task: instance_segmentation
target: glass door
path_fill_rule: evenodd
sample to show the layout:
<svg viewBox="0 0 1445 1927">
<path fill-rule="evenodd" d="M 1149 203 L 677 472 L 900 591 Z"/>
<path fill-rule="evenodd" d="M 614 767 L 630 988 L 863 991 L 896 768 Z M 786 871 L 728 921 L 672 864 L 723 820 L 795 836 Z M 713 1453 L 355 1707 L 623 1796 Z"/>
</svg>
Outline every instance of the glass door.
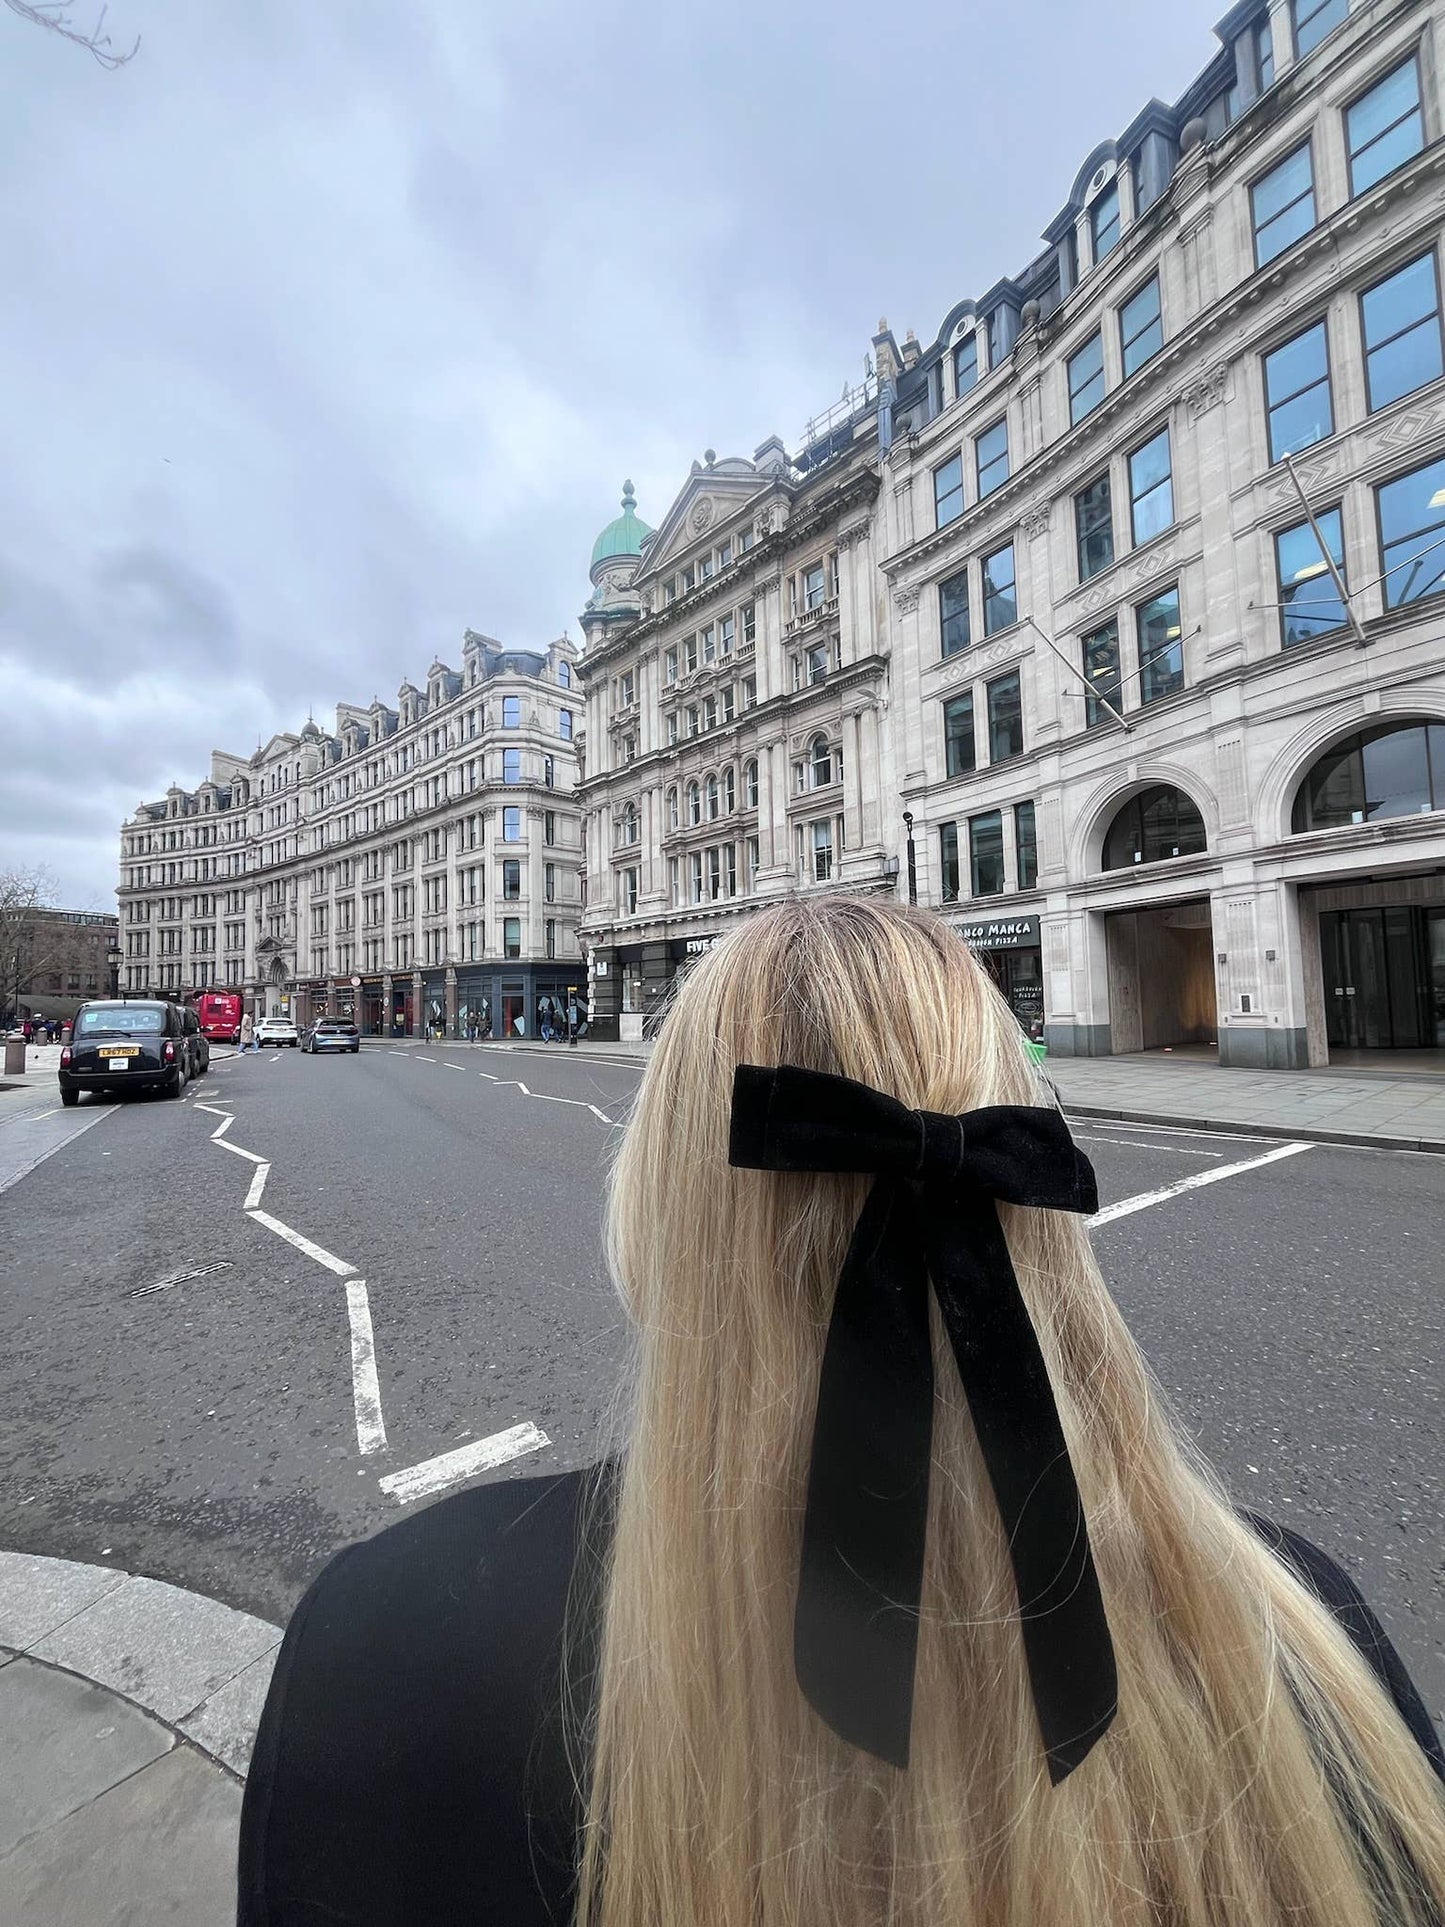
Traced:
<svg viewBox="0 0 1445 1927">
<path fill-rule="evenodd" d="M 1445 1043 L 1445 911 L 1424 911 L 1408 905 L 1323 913 L 1319 919 L 1328 1042 L 1335 1049 L 1417 1049 Z"/>
</svg>

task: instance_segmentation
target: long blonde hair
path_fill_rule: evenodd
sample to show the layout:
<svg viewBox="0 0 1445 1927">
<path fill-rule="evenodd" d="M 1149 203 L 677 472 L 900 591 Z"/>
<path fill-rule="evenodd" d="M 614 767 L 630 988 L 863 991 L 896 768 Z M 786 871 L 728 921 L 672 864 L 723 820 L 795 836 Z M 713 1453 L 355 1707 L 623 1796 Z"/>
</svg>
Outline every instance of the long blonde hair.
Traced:
<svg viewBox="0 0 1445 1927">
<path fill-rule="evenodd" d="M 960 1387 L 935 1321 L 938 1386 L 910 1768 L 899 1773 L 839 1741 L 803 1700 L 793 1672 L 792 1619 L 814 1401 L 827 1312 L 868 1178 L 734 1170 L 726 1163 L 732 1075 L 737 1062 L 788 1063 L 846 1075 L 931 1111 L 1050 1101 L 1006 1005 L 956 936 L 933 916 L 839 894 L 762 910 L 691 969 L 675 995 L 610 1177 L 608 1261 L 635 1323 L 637 1356 L 625 1458 L 604 1572 L 602 1649 L 591 1723 L 582 1738 L 586 1798 L 577 1927 L 1220 1927 L 1423 1927 L 1445 1903 L 1445 1803 L 1418 1746 L 1346 1635 L 1236 1515 L 1173 1421 L 1102 1280 L 1082 1224 L 1067 1214 L 1000 1207 L 1016 1271 L 1051 1373 L 1087 1516 L 1118 1656 L 1120 1715 L 1077 1773 L 1051 1790 L 1028 1686 L 1006 1546 Z"/>
</svg>

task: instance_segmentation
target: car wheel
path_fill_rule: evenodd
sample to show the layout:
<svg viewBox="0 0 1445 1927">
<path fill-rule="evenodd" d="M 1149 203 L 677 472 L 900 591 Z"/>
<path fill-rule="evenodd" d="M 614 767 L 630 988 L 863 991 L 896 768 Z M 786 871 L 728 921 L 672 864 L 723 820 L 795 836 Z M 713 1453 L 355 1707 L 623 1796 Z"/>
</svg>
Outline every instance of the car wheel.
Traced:
<svg viewBox="0 0 1445 1927">
<path fill-rule="evenodd" d="M 68 1108 L 78 1106 L 80 1093 L 77 1089 L 62 1088 L 60 1092 L 62 1105 Z"/>
<path fill-rule="evenodd" d="M 164 1094 L 167 1098 L 178 1099 L 183 1095 L 186 1081 L 184 1071 L 180 1066 L 173 1073 L 170 1080 L 164 1087 Z"/>
</svg>

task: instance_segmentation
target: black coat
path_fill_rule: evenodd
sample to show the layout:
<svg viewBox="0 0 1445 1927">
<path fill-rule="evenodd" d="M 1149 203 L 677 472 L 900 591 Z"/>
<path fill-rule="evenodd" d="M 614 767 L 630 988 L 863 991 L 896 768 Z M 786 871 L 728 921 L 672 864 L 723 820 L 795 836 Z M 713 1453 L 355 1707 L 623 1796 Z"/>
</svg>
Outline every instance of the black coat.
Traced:
<svg viewBox="0 0 1445 1927">
<path fill-rule="evenodd" d="M 557 1693 L 563 1619 L 576 1560 L 579 1519 L 595 1470 L 477 1486 L 431 1505 L 333 1558 L 297 1606 L 278 1657 L 246 1788 L 240 1843 L 238 1927 L 448 1927 L 454 1923 L 536 1927 L 569 1920 L 580 1807 L 562 1739 Z M 1328 1557 L 1296 1535 L 1248 1513 L 1247 1522 L 1334 1614 L 1380 1679 L 1442 1780 L 1445 1763 L 1431 1720 L 1393 1647 L 1354 1584 Z M 595 1662 L 596 1592 L 579 1583 L 572 1674 L 585 1680 Z"/>
</svg>

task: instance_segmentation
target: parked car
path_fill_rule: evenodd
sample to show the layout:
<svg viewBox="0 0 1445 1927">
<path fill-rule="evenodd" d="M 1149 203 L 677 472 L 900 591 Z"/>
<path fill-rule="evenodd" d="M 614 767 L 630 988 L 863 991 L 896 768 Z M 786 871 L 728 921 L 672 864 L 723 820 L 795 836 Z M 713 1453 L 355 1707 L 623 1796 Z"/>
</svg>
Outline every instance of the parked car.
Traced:
<svg viewBox="0 0 1445 1927">
<path fill-rule="evenodd" d="M 324 1051 L 348 1051 L 354 1054 L 360 1051 L 360 1037 L 358 1027 L 352 1020 L 341 1018 L 321 1018 L 312 1024 L 302 1041 L 302 1050 L 317 1054 Z"/>
<path fill-rule="evenodd" d="M 278 1015 L 262 1019 L 255 1027 L 254 1035 L 257 1045 L 275 1044 L 278 1048 L 285 1044 L 296 1048 L 300 1041 L 300 1034 L 295 1023 L 287 1017 Z"/>
<path fill-rule="evenodd" d="M 194 1008 L 188 1005 L 183 1007 L 183 1020 L 189 1056 L 189 1074 L 193 1079 L 202 1076 L 209 1070 L 210 1056 L 210 1045 L 201 1028 L 198 1014 Z"/>
<path fill-rule="evenodd" d="M 62 1105 L 76 1106 L 83 1091 L 114 1092 L 129 1089 L 160 1089 L 166 1096 L 179 1098 L 198 1058 L 186 1022 L 187 1013 L 178 1003 L 140 999 L 132 1001 L 95 1000 L 82 1003 L 74 1019 L 71 1042 L 62 1047 L 58 1077 Z"/>
</svg>

